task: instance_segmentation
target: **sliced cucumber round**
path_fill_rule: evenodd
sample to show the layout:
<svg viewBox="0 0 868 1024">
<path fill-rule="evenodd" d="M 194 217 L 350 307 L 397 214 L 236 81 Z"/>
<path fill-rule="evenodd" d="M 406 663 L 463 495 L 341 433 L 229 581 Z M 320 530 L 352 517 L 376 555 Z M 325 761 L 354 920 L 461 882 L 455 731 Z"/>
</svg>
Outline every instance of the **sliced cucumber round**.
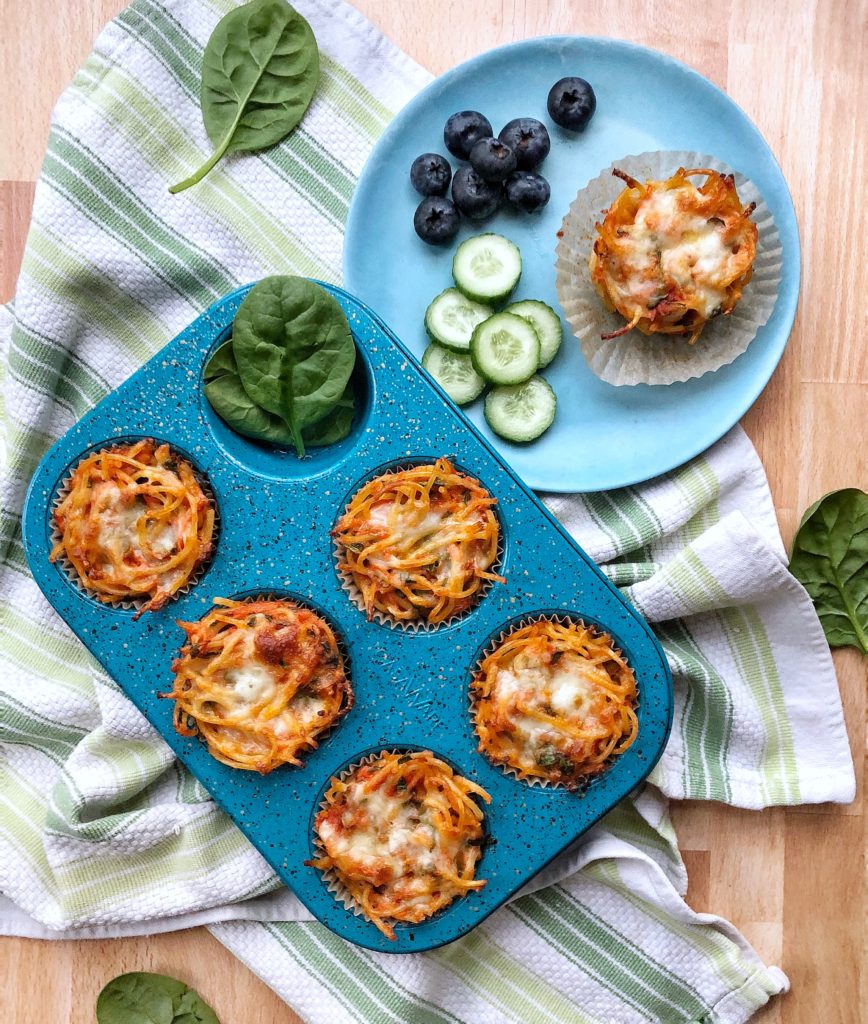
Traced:
<svg viewBox="0 0 868 1024">
<path fill-rule="evenodd" d="M 458 246 L 453 259 L 452 271 L 455 282 L 459 290 L 468 297 L 479 302 L 496 303 L 506 299 L 514 289 L 521 275 L 522 265 L 519 249 L 514 243 L 502 236 L 494 233 L 484 233 L 467 239 Z"/>
<path fill-rule="evenodd" d="M 431 340 L 454 350 L 468 352 L 473 331 L 476 326 L 492 315 L 493 310 L 488 306 L 470 299 L 455 288 L 448 288 L 437 296 L 429 305 L 425 314 L 425 328 Z"/>
<path fill-rule="evenodd" d="M 422 366 L 434 379 L 457 405 L 465 405 L 477 398 L 485 388 L 486 382 L 474 369 L 469 355 L 432 343 L 422 355 Z"/>
<path fill-rule="evenodd" d="M 563 328 L 560 318 L 553 308 L 541 301 L 528 299 L 515 302 L 505 308 L 503 312 L 510 312 L 528 319 L 534 327 L 539 337 L 541 350 L 539 368 L 544 368 L 550 364 L 560 348 L 563 337 Z"/>
<path fill-rule="evenodd" d="M 490 383 L 501 385 L 517 384 L 526 381 L 536 372 L 539 363 L 540 347 L 539 337 L 529 320 L 511 313 L 496 314 L 477 326 L 472 335 L 470 353 L 475 370 Z"/>
<path fill-rule="evenodd" d="M 493 388 L 486 397 L 484 407 L 485 419 L 492 430 L 504 439 L 514 442 L 530 442 L 542 435 L 551 425 L 555 417 L 557 403 L 556 394 L 542 376 L 534 376 L 523 384 Z"/>
</svg>

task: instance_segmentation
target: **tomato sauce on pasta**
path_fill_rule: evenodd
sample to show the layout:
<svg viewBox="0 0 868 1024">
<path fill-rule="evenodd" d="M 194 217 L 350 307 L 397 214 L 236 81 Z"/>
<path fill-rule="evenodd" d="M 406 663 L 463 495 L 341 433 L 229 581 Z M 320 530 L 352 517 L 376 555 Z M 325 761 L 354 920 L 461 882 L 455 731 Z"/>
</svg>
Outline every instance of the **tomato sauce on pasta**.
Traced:
<svg viewBox="0 0 868 1024">
<path fill-rule="evenodd" d="M 608 340 L 636 329 L 646 334 L 685 335 L 689 344 L 695 343 L 710 318 L 731 313 L 752 275 L 758 237 L 757 226 L 749 219 L 756 204 L 742 205 L 732 175 L 706 169 L 680 169 L 668 180 L 640 182 L 616 168 L 613 173 L 627 183 L 596 228 L 598 234 L 589 261 L 592 279 L 607 308 L 618 312 L 628 321 L 622 328 L 601 337 Z M 688 179 L 703 174 L 706 180 L 699 187 Z"/>
<path fill-rule="evenodd" d="M 267 773 L 284 764 L 301 766 L 301 754 L 317 746 L 316 738 L 347 713 L 353 704 L 353 693 L 334 632 L 319 615 L 288 600 L 276 599 L 237 601 L 217 597 L 214 608 L 198 622 L 179 622 L 188 639 L 172 666 L 175 677 L 172 691 L 161 696 L 175 700 L 175 729 L 182 735 L 198 735 L 204 740 L 212 756 L 231 767 Z"/>
</svg>

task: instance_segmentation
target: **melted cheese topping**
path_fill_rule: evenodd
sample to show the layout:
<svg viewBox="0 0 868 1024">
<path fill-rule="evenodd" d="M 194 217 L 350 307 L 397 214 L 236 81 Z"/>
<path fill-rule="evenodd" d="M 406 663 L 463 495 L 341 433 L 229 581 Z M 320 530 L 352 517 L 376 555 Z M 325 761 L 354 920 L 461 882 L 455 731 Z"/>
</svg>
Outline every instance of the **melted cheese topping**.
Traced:
<svg viewBox="0 0 868 1024">
<path fill-rule="evenodd" d="M 316 737 L 336 722 L 352 706 L 352 693 L 334 633 L 321 617 L 288 601 L 266 600 L 240 603 L 217 598 L 217 608 L 196 623 L 181 623 L 189 638 L 173 666 L 175 681 L 172 693 L 161 695 L 176 699 L 175 728 L 184 735 L 200 734 L 213 756 L 231 766 L 267 773 L 282 764 L 300 765 L 299 753 L 317 746 Z"/>
<path fill-rule="evenodd" d="M 425 621 L 435 625 L 467 610 L 478 598 L 485 580 L 503 580 L 491 571 L 498 554 L 499 525 L 492 509 L 496 502 L 477 481 L 455 470 L 445 458 L 435 463 L 377 477 L 357 492 L 333 531 L 342 556 L 338 568 L 357 587 L 369 617 L 377 611 L 397 621 Z"/>
<path fill-rule="evenodd" d="M 396 791 L 391 797 L 380 791 L 369 792 L 362 782 L 354 782 L 349 785 L 346 792 L 347 807 L 364 807 L 364 815 L 355 815 L 362 820 L 355 823 L 352 811 L 343 811 L 348 824 L 357 824 L 353 831 L 345 831 L 332 827 L 327 820 L 323 822 L 320 834 L 324 842 L 330 841 L 335 854 L 345 858 L 347 866 L 356 861 L 356 867 L 363 875 L 373 868 L 378 871 L 383 863 L 387 864 L 391 878 L 398 878 L 407 866 L 411 872 L 420 871 L 425 872 L 434 868 L 440 845 L 440 837 L 433 827 L 427 809 L 405 799 Z"/>
<path fill-rule="evenodd" d="M 374 762 L 356 769 L 346 780 L 333 779 L 322 810 L 316 816 L 314 828 L 325 855 L 307 863 L 334 875 L 368 918 L 390 939 L 396 938 L 391 921 L 420 922 L 459 897 L 486 884 L 474 877 L 484 840 L 482 812 L 471 796 L 489 801 L 489 795 L 478 786 L 454 774 L 451 768 L 428 752 L 402 755 L 384 752 Z"/>
<path fill-rule="evenodd" d="M 647 201 L 641 205 L 634 224 L 625 228 L 633 251 L 628 255 L 627 262 L 631 272 L 624 281 L 614 285 L 618 294 L 646 306 L 660 286 L 660 278 L 673 280 L 682 291 L 695 291 L 697 311 L 707 320 L 726 300 L 725 279 L 731 252 L 725 238 L 725 225 L 720 221 L 707 219 L 682 208 L 681 190 L 653 191 Z"/>
<path fill-rule="evenodd" d="M 131 599 L 149 598 L 138 611 L 159 610 L 190 578 L 212 553 L 215 515 L 212 503 L 205 495 L 189 463 L 172 453 L 169 447 L 148 439 L 94 453 L 75 468 L 67 493 L 53 513 L 59 536 L 49 557 L 53 561 L 63 558 L 74 570 L 81 583 L 101 601 L 111 603 Z"/>
<path fill-rule="evenodd" d="M 613 337 L 636 327 L 645 333 L 687 334 L 692 344 L 710 318 L 732 311 L 751 275 L 757 240 L 757 228 L 748 218 L 754 206 L 742 208 L 732 179 L 708 170 L 680 170 L 668 181 L 648 181 L 643 185 L 618 171 L 628 184 L 597 227 L 599 235 L 590 258 L 591 277 L 608 307 L 618 311 L 630 322 L 624 328 L 604 337 Z M 687 176 L 705 174 L 706 182 L 698 189 Z"/>
<path fill-rule="evenodd" d="M 97 514 L 97 545 L 108 553 L 114 550 L 122 555 L 139 547 L 138 523 L 145 509 L 144 503 L 136 499 L 129 501 L 125 499 L 120 487 L 112 481 L 96 483 L 93 487 L 93 501 Z M 114 568 L 110 560 L 107 568 Z"/>
<path fill-rule="evenodd" d="M 575 789 L 584 777 L 603 770 L 608 760 L 631 744 L 637 732 L 635 679 L 632 672 L 611 644 L 611 638 L 575 623 L 563 624 L 553 620 L 543 620 L 512 632 L 482 663 L 473 681 L 474 711 L 480 749 L 497 762 L 514 768 L 522 778 L 543 778 Z"/>
<path fill-rule="evenodd" d="M 244 662 L 239 668 L 226 670 L 225 679 L 227 684 L 238 698 L 240 705 L 246 705 L 269 701 L 273 696 L 277 681 L 274 675 L 266 668 L 247 655 Z"/>
</svg>

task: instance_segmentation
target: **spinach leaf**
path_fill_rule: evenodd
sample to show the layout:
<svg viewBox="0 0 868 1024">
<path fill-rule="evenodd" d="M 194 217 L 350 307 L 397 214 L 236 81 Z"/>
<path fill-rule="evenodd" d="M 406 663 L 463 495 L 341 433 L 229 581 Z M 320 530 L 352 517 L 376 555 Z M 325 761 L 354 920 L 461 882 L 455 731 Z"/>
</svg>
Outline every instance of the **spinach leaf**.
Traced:
<svg viewBox="0 0 868 1024">
<path fill-rule="evenodd" d="M 558 750 L 550 744 L 546 744 L 538 749 L 536 756 L 536 763 L 541 767 L 547 768 L 554 766 L 558 758 Z"/>
<path fill-rule="evenodd" d="M 200 181 L 226 153 L 259 151 L 280 141 L 299 123 L 310 103 L 319 79 L 319 53 L 314 35 L 307 21 L 283 0 L 254 0 L 225 14 L 214 30 L 204 50 L 200 99 L 205 129 L 215 149 L 212 155 L 193 175 L 168 189 L 175 194 Z"/>
<path fill-rule="evenodd" d="M 218 348 L 206 365 L 204 372 L 204 392 L 209 402 L 220 417 L 236 432 L 251 438 L 288 446 L 292 444 L 292 435 L 288 426 L 279 416 L 274 416 L 254 403 L 244 390 L 235 360 L 231 341 L 227 341 Z"/>
<path fill-rule="evenodd" d="M 795 537 L 789 567 L 794 576 L 805 586 L 816 608 L 829 644 L 833 647 L 854 646 L 868 654 L 868 495 L 855 487 L 828 493 L 805 512 Z"/>
<path fill-rule="evenodd" d="M 238 373 L 235 359 L 230 338 L 219 346 L 214 352 L 205 366 L 203 373 L 206 382 L 217 379 L 224 375 Z"/>
<path fill-rule="evenodd" d="M 352 382 L 348 382 L 343 394 L 331 411 L 322 419 L 302 429 L 302 437 L 305 445 L 312 447 L 325 447 L 336 443 L 349 436 L 355 412 L 354 394 Z"/>
<path fill-rule="evenodd" d="M 237 369 L 231 341 L 227 341 L 215 351 L 204 370 L 205 394 L 216 413 L 236 432 L 248 437 L 282 446 L 291 446 L 293 442 L 291 431 L 282 419 L 262 409 L 251 400 L 244 389 Z M 331 411 L 321 420 L 302 430 L 304 444 L 311 447 L 322 447 L 336 443 L 349 435 L 353 421 L 355 408 L 352 382 L 348 382 L 343 394 Z"/>
<path fill-rule="evenodd" d="M 263 279 L 252 288 L 239 307 L 233 322 L 232 347 L 243 388 L 256 405 L 284 420 L 288 426 L 298 454 L 304 456 L 303 428 L 321 421 L 341 399 L 354 367 L 356 355 L 355 346 L 346 318 L 337 301 L 320 286 L 299 277 L 274 276 Z"/>
<path fill-rule="evenodd" d="M 195 991 L 182 982 L 167 976 L 146 972 L 135 972 L 121 975 L 106 984 L 98 996 L 96 1010 L 97 1024 L 219 1024 L 217 1016 Z"/>
</svg>

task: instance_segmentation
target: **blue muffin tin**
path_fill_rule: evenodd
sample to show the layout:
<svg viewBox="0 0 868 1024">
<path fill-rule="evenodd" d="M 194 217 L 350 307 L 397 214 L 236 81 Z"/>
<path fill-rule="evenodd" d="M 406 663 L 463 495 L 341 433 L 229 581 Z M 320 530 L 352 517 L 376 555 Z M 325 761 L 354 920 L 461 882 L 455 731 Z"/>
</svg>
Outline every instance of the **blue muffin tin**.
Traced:
<svg viewBox="0 0 868 1024">
<path fill-rule="evenodd" d="M 370 310 L 342 290 L 326 286 L 345 310 L 357 345 L 357 417 L 349 438 L 300 460 L 292 453 L 251 442 L 230 431 L 212 411 L 202 392 L 202 370 L 209 354 L 230 335 L 232 320 L 247 287 L 216 303 L 64 435 L 43 458 L 28 489 L 24 518 L 24 546 L 34 577 L 52 605 L 309 910 L 332 931 L 361 946 L 388 952 L 417 952 L 450 942 L 474 927 L 638 785 L 659 759 L 672 725 L 672 685 L 665 658 L 650 629 L 527 488 L 421 370 L 406 348 Z M 175 620 L 197 620 L 211 608 L 214 597 L 286 594 L 320 613 L 332 624 L 346 650 L 355 706 L 298 768 L 283 767 L 266 776 L 230 768 L 214 760 L 200 741 L 177 735 L 172 724 L 173 703 L 156 695 L 171 688 L 171 664 L 185 637 Z M 395 942 L 336 900 L 318 871 L 303 862 L 314 854 L 312 822 L 331 777 L 368 753 L 384 749 L 430 749 L 487 790 L 493 799 L 485 809 L 486 830 L 497 842 L 486 849 L 477 872 L 488 884 L 419 925 L 397 925 Z M 479 655 L 504 629 L 528 617 L 554 612 L 572 614 L 611 633 L 635 670 L 639 693 L 639 734 L 633 746 L 581 793 L 531 786 L 506 774 L 478 752 L 469 712 L 469 682 Z M 503 539 L 501 570 L 508 583 L 492 585 L 472 612 L 434 631 L 407 632 L 371 621 L 352 603 L 337 574 L 330 532 L 352 493 L 382 470 L 444 456 L 481 481 L 496 498 Z M 137 436 L 162 439 L 188 457 L 209 482 L 219 509 L 220 525 L 215 554 L 195 586 L 159 611 L 133 619 L 133 611 L 99 604 L 49 561 L 52 505 L 68 472 L 90 451 Z"/>
</svg>

